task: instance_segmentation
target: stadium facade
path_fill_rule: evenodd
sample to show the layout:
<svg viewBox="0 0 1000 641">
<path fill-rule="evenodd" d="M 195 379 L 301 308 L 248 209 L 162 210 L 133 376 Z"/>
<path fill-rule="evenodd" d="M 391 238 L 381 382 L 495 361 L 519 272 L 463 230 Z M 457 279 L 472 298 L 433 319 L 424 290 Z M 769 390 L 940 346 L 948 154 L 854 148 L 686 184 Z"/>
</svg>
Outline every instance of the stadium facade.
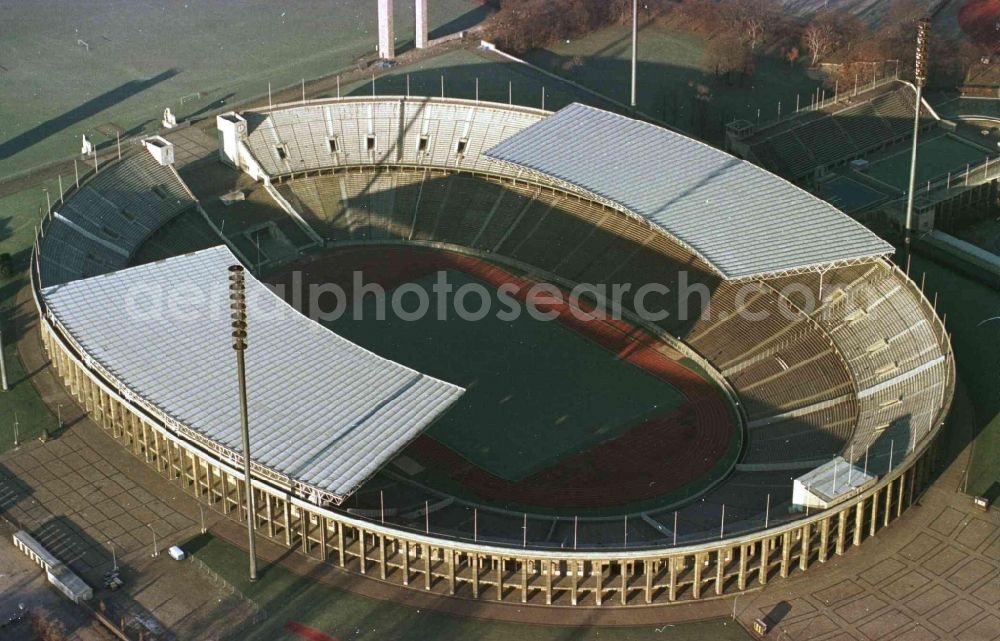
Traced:
<svg viewBox="0 0 1000 641">
<path fill-rule="evenodd" d="M 577 545 L 578 523 L 554 517 L 538 528 L 487 525 L 504 517 L 520 525 L 520 515 L 477 511 L 477 530 L 458 520 L 436 527 L 456 504 L 447 497 L 417 503 L 409 517 L 387 522 L 376 503 L 349 509 L 345 500 L 461 393 L 459 389 L 373 355 L 282 309 L 251 325 L 248 358 L 257 358 L 259 405 L 251 409 L 257 532 L 318 560 L 402 586 L 469 598 L 564 606 L 660 604 L 736 593 L 844 554 L 896 520 L 928 484 L 936 466 L 938 434 L 949 410 L 954 384 L 954 365 L 947 332 L 918 286 L 888 260 L 893 249 L 834 208 L 755 166 L 670 131 L 576 104 L 555 114 L 505 105 L 445 99 L 385 97 L 318 101 L 219 116 L 220 160 L 254 178 L 286 213 L 302 248 L 394 243 L 444 248 L 523 266 L 557 282 L 674 282 L 682 269 L 711 290 L 710 315 L 645 324 L 683 350 L 729 390 L 746 439 L 739 460 L 723 480 L 669 511 L 638 515 L 625 542 L 595 535 L 589 545 Z M 236 397 L 222 386 L 227 319 L 165 323 L 161 318 L 123 313 L 122 296 L 187 280 L 224 293 L 224 263 L 237 259 L 254 266 L 238 243 L 137 266 L 140 248 L 155 232 L 184 214 L 199 216 L 220 233 L 175 168 L 139 150 L 82 178 L 47 213 L 33 253 L 32 282 L 45 347 L 66 386 L 101 427 L 161 474 L 234 519 L 246 519 L 240 448 L 234 437 Z M 413 196 L 392 198 L 362 217 L 344 203 L 379 182 Z M 812 471 L 823 487 L 806 487 L 807 504 L 794 504 L 791 479 Z M 337 395 L 309 384 L 319 365 L 336 382 Z M 461 189 L 462 206 L 447 206 L 449 189 Z M 777 312 L 755 322 L 741 312 Z M 282 349 L 282 336 L 295 335 L 294 348 Z M 678 537 L 677 516 L 690 530 Z M 359 386 L 356 377 L 380 372 Z"/>
</svg>

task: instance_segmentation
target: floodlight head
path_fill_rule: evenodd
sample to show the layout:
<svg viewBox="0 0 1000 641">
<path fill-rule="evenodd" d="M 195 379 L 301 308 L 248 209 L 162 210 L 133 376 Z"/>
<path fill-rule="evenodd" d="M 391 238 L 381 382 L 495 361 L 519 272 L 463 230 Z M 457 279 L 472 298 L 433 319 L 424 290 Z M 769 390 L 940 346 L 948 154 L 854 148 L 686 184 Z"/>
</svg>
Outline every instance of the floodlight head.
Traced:
<svg viewBox="0 0 1000 641">
<path fill-rule="evenodd" d="M 915 60 L 915 79 L 917 84 L 921 86 L 925 84 L 927 78 L 928 60 L 928 44 L 931 25 L 930 18 L 925 17 L 918 21 L 917 28 L 917 42 Z"/>
</svg>

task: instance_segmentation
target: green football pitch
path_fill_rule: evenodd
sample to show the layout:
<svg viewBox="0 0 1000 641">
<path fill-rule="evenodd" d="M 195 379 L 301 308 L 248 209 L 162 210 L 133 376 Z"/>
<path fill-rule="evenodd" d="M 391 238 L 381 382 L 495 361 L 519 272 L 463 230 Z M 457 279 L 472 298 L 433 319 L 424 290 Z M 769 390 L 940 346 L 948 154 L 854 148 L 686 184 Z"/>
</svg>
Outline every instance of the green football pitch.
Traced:
<svg viewBox="0 0 1000 641">
<path fill-rule="evenodd" d="M 133 134 L 158 127 L 163 108 L 171 107 L 179 119 L 267 94 L 269 82 L 274 89 L 355 68 L 357 59 L 375 51 L 377 36 L 376 4 L 369 0 L 337 0 L 332 2 L 217 0 L 209 2 L 165 3 L 153 0 L 131 0 L 127 3 L 54 0 L 43 7 L 34 2 L 10 2 L 3 7 L 0 47 L 0 178 L 78 153 L 83 133 L 98 143 L 115 139 L 115 128 Z M 435 0 L 428 5 L 432 38 L 469 28 L 488 16 L 488 8 L 470 0 Z M 395 25 L 398 49 L 410 48 L 413 36 L 413 3 L 396 2 Z"/>
<path fill-rule="evenodd" d="M 350 312 L 331 324 L 333 331 L 389 359 L 465 388 L 467 393 L 428 431 L 429 435 L 488 472 L 508 480 L 519 480 L 561 459 L 620 435 L 649 416 L 668 412 L 684 401 L 682 395 L 665 381 L 625 361 L 557 321 L 541 321 L 523 313 L 511 321 L 501 320 L 494 311 L 481 320 L 460 319 L 452 306 L 446 319 L 430 312 L 415 320 L 404 320 L 388 304 L 384 321 L 375 319 L 375 300 L 369 297 L 363 306 L 363 320 L 357 321 Z M 458 270 L 447 270 L 448 282 L 457 289 L 474 284 L 492 293 L 492 310 L 501 310 L 494 287 Z M 428 293 L 432 312 L 439 304 L 430 289 L 437 275 L 430 275 L 412 282 Z M 470 309 L 478 306 L 478 296 L 468 296 Z M 409 310 L 415 298 L 404 298 Z"/>
<path fill-rule="evenodd" d="M 947 135 L 940 135 L 921 142 L 918 147 L 918 157 L 915 192 L 928 181 L 942 177 L 949 172 L 953 172 L 953 180 L 960 180 L 967 163 L 976 164 L 985 160 L 987 153 L 982 149 Z M 873 161 L 866 172 L 870 177 L 901 190 L 906 190 L 908 184 L 910 163 L 910 149 L 907 149 Z"/>
</svg>

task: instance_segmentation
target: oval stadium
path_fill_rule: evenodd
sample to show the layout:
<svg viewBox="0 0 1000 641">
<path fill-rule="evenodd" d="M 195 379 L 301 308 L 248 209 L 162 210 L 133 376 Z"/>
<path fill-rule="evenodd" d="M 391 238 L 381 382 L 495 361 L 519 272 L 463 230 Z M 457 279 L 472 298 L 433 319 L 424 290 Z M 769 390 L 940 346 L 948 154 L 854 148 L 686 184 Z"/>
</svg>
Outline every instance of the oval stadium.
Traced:
<svg viewBox="0 0 1000 641">
<path fill-rule="evenodd" d="M 152 137 L 113 162 L 90 167 L 48 211 L 35 241 L 31 278 L 45 347 L 64 384 L 97 423 L 141 460 L 206 505 L 244 522 L 251 502 L 256 533 L 309 557 L 379 581 L 455 597 L 561 607 L 637 606 L 731 595 L 803 571 L 863 544 L 915 502 L 931 478 L 938 432 L 951 405 L 955 377 L 948 333 L 919 286 L 892 262 L 893 248 L 838 209 L 756 166 L 668 129 L 577 103 L 555 112 L 469 100 L 388 96 L 307 101 L 219 115 L 217 157 L 191 161 L 164 138 Z M 246 375 L 253 499 L 247 502 L 236 360 L 231 337 L 230 266 L 246 268 Z"/>
</svg>

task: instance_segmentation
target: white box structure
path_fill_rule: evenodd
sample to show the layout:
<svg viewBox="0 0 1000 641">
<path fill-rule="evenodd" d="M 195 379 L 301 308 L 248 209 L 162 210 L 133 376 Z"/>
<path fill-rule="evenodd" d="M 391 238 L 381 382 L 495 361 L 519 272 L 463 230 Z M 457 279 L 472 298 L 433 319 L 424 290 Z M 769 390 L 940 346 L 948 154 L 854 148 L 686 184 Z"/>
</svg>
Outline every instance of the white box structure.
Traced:
<svg viewBox="0 0 1000 641">
<path fill-rule="evenodd" d="M 175 156 L 173 143 L 160 136 L 154 136 L 143 140 L 143 145 L 157 161 L 161 166 L 168 166 L 174 164 Z"/>
<path fill-rule="evenodd" d="M 839 456 L 794 480 L 792 501 L 793 505 L 800 508 L 825 509 L 850 498 L 872 487 L 877 481 L 877 477 L 868 474 L 847 461 Z"/>
<path fill-rule="evenodd" d="M 428 19 L 427 0 L 415 0 L 415 47 L 418 49 L 427 48 L 429 37 L 429 28 Z"/>
<path fill-rule="evenodd" d="M 379 45 L 378 53 L 380 58 L 387 60 L 395 59 L 393 1 L 391 0 L 378 0 Z"/>
<path fill-rule="evenodd" d="M 240 143 L 247 135 L 247 124 L 245 118 L 234 112 L 228 112 L 217 116 L 217 124 L 219 147 L 219 157 L 222 162 L 236 168 L 241 168 L 240 149 Z"/>
</svg>

